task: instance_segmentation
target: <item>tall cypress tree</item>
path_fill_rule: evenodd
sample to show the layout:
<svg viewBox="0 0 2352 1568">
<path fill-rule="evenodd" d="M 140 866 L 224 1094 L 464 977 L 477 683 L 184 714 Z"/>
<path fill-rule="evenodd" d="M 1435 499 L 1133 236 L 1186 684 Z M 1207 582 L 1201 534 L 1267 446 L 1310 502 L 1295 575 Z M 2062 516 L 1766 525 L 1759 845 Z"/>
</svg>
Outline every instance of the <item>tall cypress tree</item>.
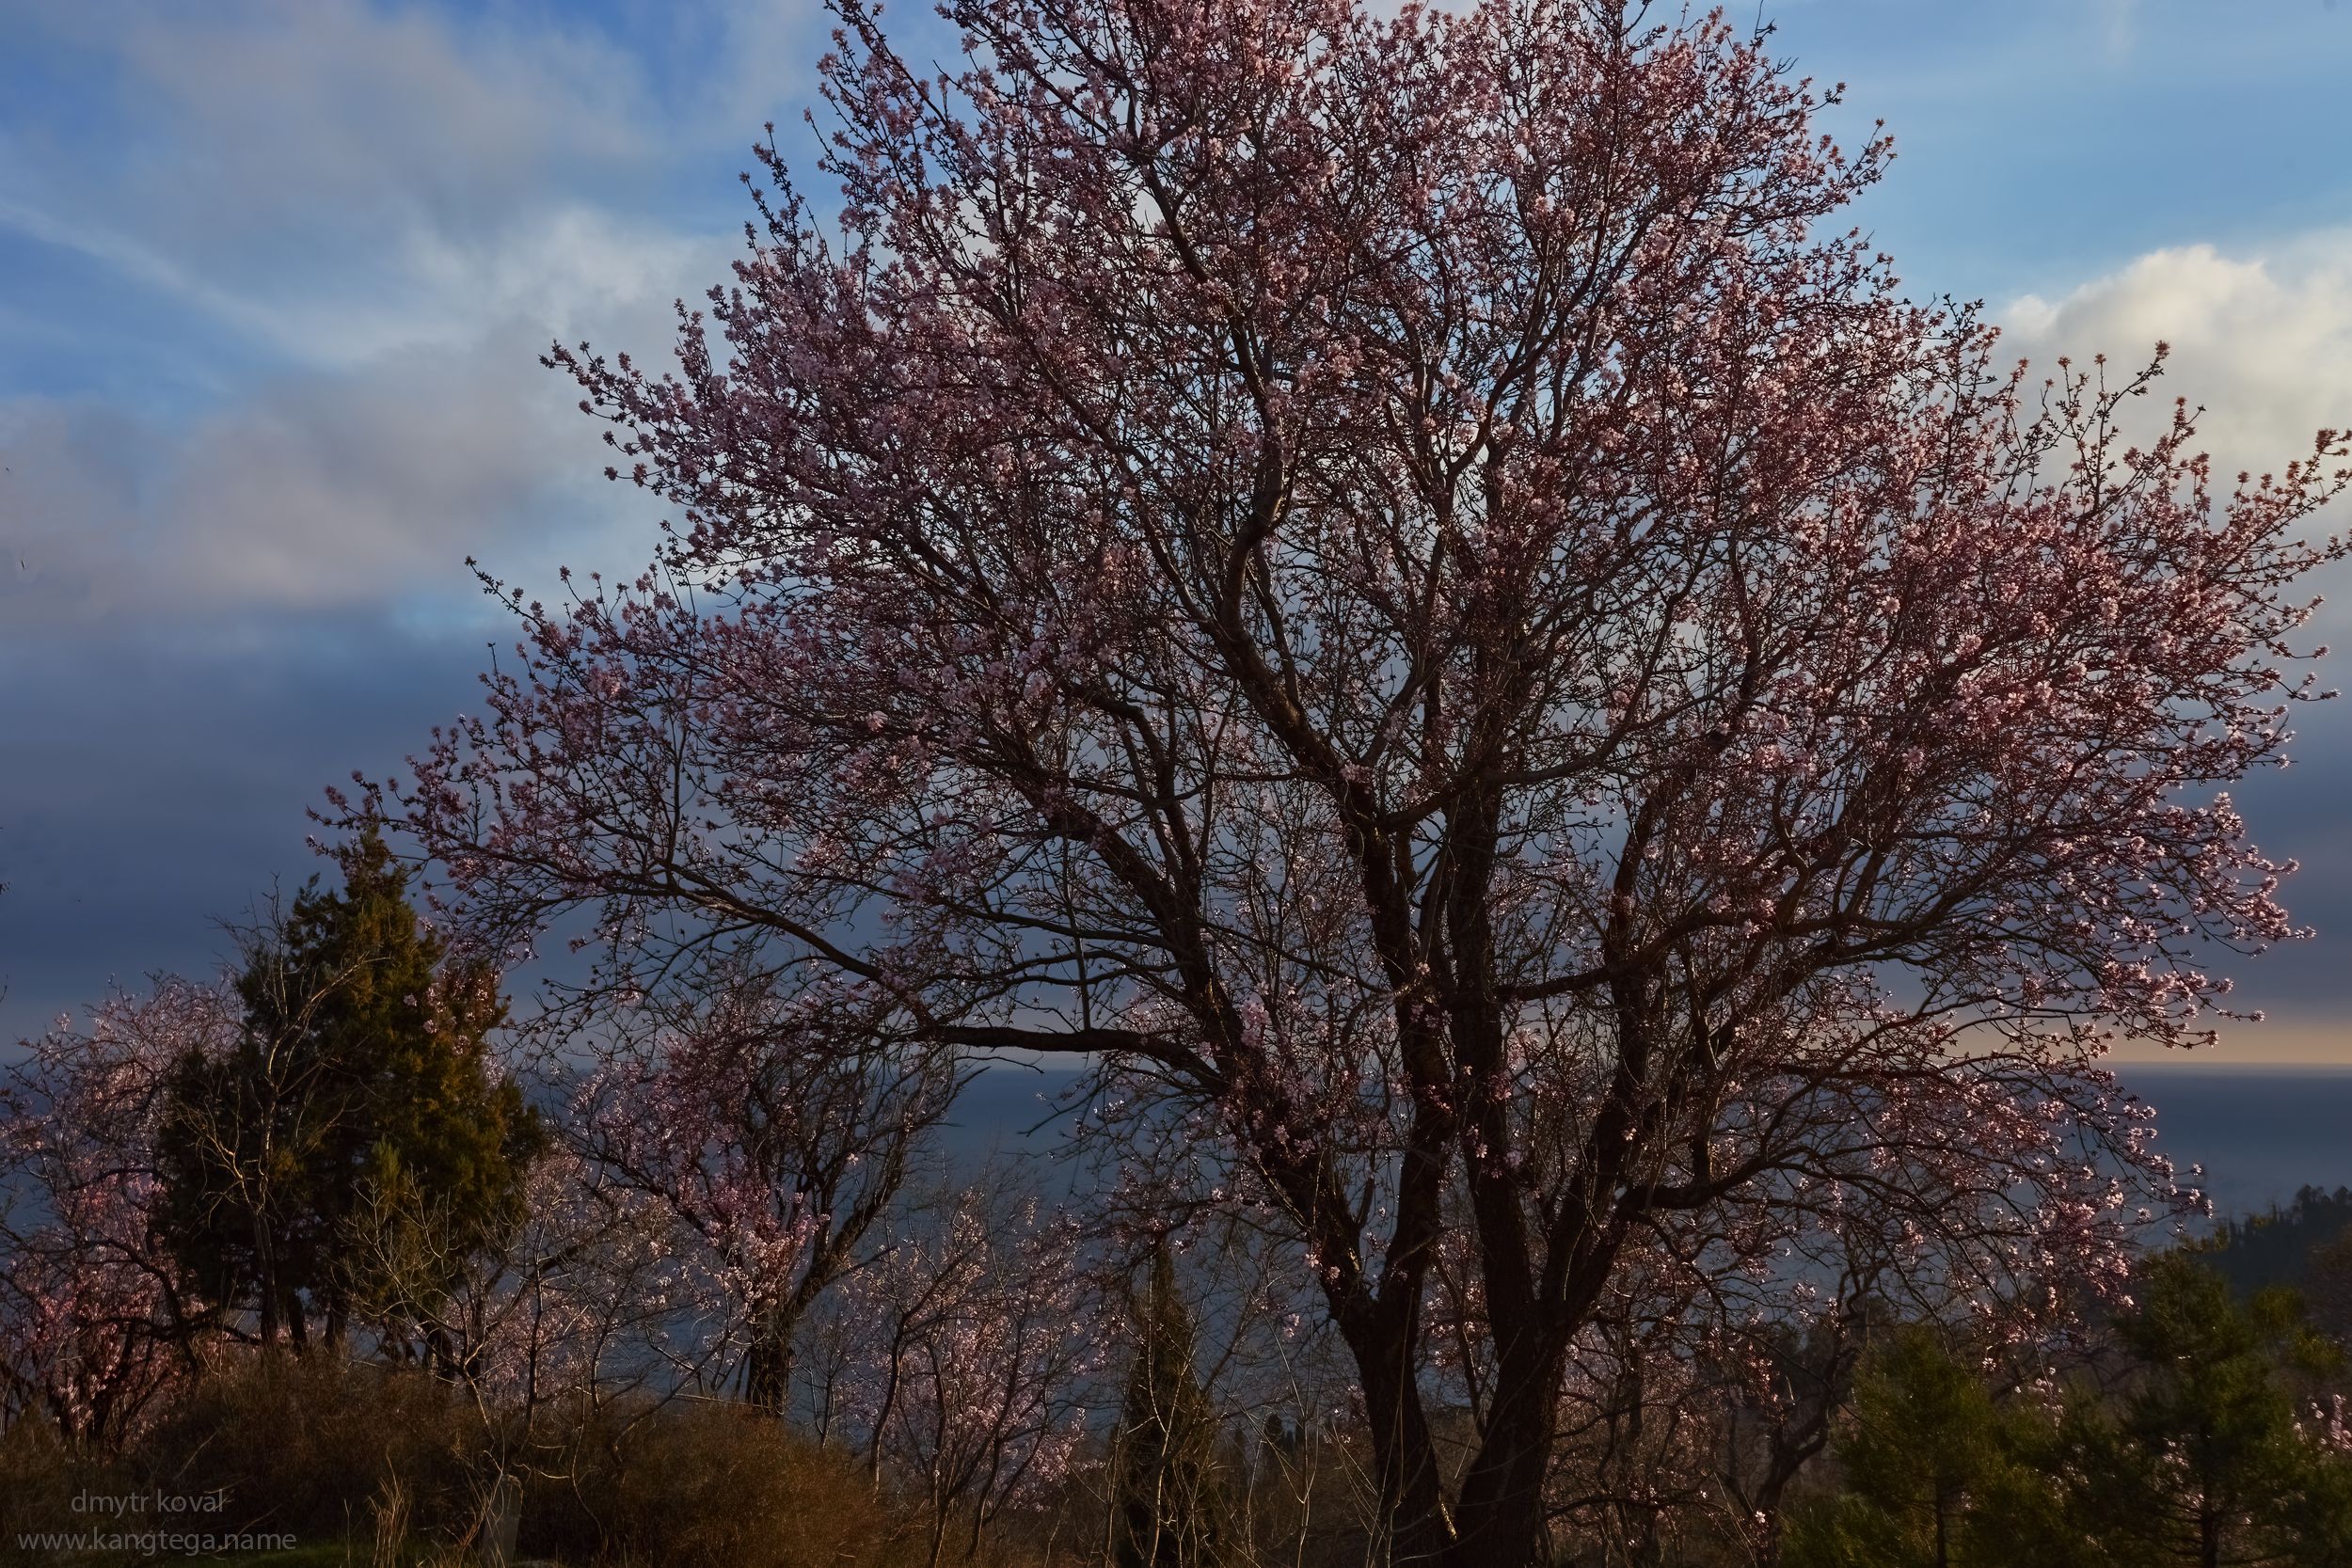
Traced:
<svg viewBox="0 0 2352 1568">
<path fill-rule="evenodd" d="M 1195 1370 L 1195 1326 L 1179 1291 L 1169 1250 L 1164 1239 L 1154 1246 L 1150 1285 L 1136 1314 L 1137 1344 L 1121 1407 L 1113 1485 L 1114 1561 L 1121 1568 L 1202 1568 L 1218 1560 L 1223 1534 L 1224 1502 L 1215 1463 L 1216 1422 Z"/>
<path fill-rule="evenodd" d="M 227 1056 L 187 1056 L 172 1074 L 161 1143 L 163 1226 L 183 1263 L 225 1310 L 252 1309 L 263 1342 L 307 1343 L 313 1316 L 330 1342 L 343 1338 L 355 1294 L 371 1286 L 354 1243 L 356 1227 L 391 1213 L 434 1218 L 440 1266 L 453 1279 L 465 1253 L 516 1218 L 523 1173 L 544 1134 L 515 1085 L 491 1070 L 486 1037 L 505 1017 L 493 972 L 451 957 L 441 937 L 421 925 L 407 898 L 407 874 L 372 831 L 341 851 L 342 889 L 326 892 L 314 877 L 291 905 L 247 934 L 238 989 L 246 1009 L 241 1041 Z"/>
</svg>

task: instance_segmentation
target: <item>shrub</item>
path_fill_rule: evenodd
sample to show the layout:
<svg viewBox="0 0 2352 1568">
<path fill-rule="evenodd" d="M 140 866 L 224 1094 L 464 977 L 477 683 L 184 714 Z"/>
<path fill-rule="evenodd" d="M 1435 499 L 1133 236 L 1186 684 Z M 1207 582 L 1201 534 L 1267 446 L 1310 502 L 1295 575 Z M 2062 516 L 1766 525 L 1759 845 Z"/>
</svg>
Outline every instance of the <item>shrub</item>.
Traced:
<svg viewBox="0 0 2352 1568">
<path fill-rule="evenodd" d="M 28 1417 L 0 1432 L 0 1566 L 49 1564 L 58 1560 L 56 1552 L 20 1541 L 20 1534 L 89 1528 L 92 1516 L 73 1509 L 76 1494 L 121 1495 L 134 1486 L 114 1463 L 74 1449 L 46 1420 Z"/>
<path fill-rule="evenodd" d="M 483 1423 L 450 1386 L 420 1371 L 354 1362 L 331 1355 L 243 1357 L 215 1370 L 174 1403 L 134 1455 L 138 1469 L 158 1488 L 183 1494 L 223 1493 L 227 1508 L 210 1518 L 221 1530 L 291 1532 L 304 1541 L 369 1537 L 385 1497 L 400 1497 L 411 1537 L 454 1542 L 471 1530 L 490 1465 Z"/>
<path fill-rule="evenodd" d="M 659 1563 L 667 1568 L 886 1568 L 922 1562 L 924 1532 L 908 1513 L 877 1492 L 864 1466 L 841 1450 L 819 1448 L 756 1409 L 734 1405 L 686 1403 L 662 1407 L 627 1406 L 576 1414 L 544 1437 L 546 1468 L 525 1487 L 524 1554 L 552 1556 L 568 1562 Z"/>
</svg>

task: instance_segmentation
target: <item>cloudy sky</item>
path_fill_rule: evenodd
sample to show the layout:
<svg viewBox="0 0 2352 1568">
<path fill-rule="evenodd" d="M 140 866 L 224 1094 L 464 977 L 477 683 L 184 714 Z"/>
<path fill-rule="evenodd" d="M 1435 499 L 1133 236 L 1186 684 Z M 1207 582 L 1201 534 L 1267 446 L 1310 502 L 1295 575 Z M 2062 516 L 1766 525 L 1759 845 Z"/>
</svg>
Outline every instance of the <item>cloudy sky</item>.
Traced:
<svg viewBox="0 0 2352 1568">
<path fill-rule="evenodd" d="M 497 623 L 461 562 L 470 553 L 516 581 L 548 583 L 556 565 L 627 566 L 644 556 L 657 516 L 599 479 L 596 432 L 535 356 L 551 335 L 654 351 L 666 343 L 668 304 L 722 276 L 749 208 L 736 178 L 763 119 L 795 132 L 825 19 L 805 0 L 497 0 L 475 6 L 333 0 L 0 0 L 0 1039 L 151 970 L 209 968 L 225 945 L 211 922 L 310 872 L 304 812 L 330 781 L 393 767 L 435 721 L 466 707 Z M 1899 147 L 1893 176 L 1860 214 L 1917 291 L 1985 299 L 2023 352 L 2177 345 L 2173 387 L 2217 410 L 2207 429 L 2224 463 L 2265 465 L 2299 450 L 2318 424 L 2352 425 L 2352 133 L 2340 100 L 2352 55 L 2352 5 L 2323 0 L 1783 0 L 1778 40 L 1805 71 L 1850 84 L 1851 116 L 1887 119 Z M 2266 847 L 2304 861 L 2293 901 L 2321 937 L 2245 969 L 2244 992 L 2275 1019 L 2233 1042 L 2240 1059 L 2352 1055 L 2351 819 L 2341 806 L 2352 726 L 2352 704 L 2307 720 L 2296 768 L 2240 792 Z"/>
</svg>

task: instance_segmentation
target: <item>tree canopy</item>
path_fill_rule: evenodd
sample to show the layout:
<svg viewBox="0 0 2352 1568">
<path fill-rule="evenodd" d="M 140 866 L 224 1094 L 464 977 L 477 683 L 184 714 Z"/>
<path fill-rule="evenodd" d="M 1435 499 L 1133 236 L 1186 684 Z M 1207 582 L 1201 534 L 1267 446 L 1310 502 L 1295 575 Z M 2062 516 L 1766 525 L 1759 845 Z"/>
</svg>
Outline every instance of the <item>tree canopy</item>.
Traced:
<svg viewBox="0 0 2352 1568">
<path fill-rule="evenodd" d="M 628 481 L 675 510 L 647 574 L 543 604 L 511 591 L 523 636 L 472 716 L 368 799 L 447 866 L 469 937 L 520 954 L 566 911 L 587 911 L 603 962 L 573 1005 L 633 1004 L 723 948 L 811 1012 L 870 1021 L 842 1050 L 1029 1051 L 1093 1062 L 1118 1102 L 1173 1101 L 1205 1201 L 1278 1214 L 1355 1365 L 1395 1550 L 1479 1568 L 1542 1558 L 1560 1406 L 1582 1338 L 1637 1290 L 1700 1333 L 1800 1295 L 1806 1259 L 1891 1241 L 1909 1289 L 1996 1319 L 2120 1288 L 2135 1213 L 2181 1202 L 2138 1108 L 2096 1063 L 2113 1034 L 2190 1044 L 2229 1003 L 2206 958 L 2294 933 L 2226 788 L 2278 755 L 2307 677 L 2296 578 L 2343 547 L 2301 531 L 2346 478 L 2335 433 L 2273 474 L 2217 489 L 2187 405 L 2138 419 L 2158 370 L 2008 369 L 1976 313 L 1917 301 L 1840 210 L 1884 171 L 1889 144 L 1823 136 L 1823 94 L 1720 17 L 1661 24 L 1601 0 L 1508 0 L 1388 18 L 1343 0 L 950 0 L 961 63 L 941 73 L 903 57 L 869 8 L 842 0 L 819 169 L 839 208 L 813 204 L 771 142 L 749 253 L 681 324 L 673 371 L 557 344 Z M 1441 1467 L 1429 1412 L 1449 1374 L 1478 1434 L 1457 1478 Z M 1461 1350 L 1447 1373 L 1430 1344 L 1440 1313 Z"/>
</svg>

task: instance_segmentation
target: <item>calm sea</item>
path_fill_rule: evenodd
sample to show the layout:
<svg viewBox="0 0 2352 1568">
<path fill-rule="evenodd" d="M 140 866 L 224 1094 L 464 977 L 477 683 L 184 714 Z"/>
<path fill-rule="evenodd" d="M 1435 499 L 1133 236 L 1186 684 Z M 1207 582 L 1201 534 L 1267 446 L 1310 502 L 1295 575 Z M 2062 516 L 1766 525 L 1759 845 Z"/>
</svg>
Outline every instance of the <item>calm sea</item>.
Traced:
<svg viewBox="0 0 2352 1568">
<path fill-rule="evenodd" d="M 2352 1069 L 2178 1063 L 2120 1066 L 2116 1070 L 2126 1085 L 2156 1109 L 2160 1146 L 2184 1170 L 2193 1161 L 2206 1166 L 2205 1185 L 2220 1213 L 2249 1212 L 2286 1201 L 2304 1184 L 2325 1188 L 2352 1185 Z"/>
<path fill-rule="evenodd" d="M 2352 1185 L 2352 1067 L 2331 1069 L 2210 1064 L 2166 1063 L 2122 1065 L 2117 1069 L 2126 1085 L 2156 1108 L 2160 1146 L 2184 1171 L 2193 1162 L 2206 1167 L 2205 1186 L 2220 1213 L 2252 1212 L 2289 1199 L 2299 1187 Z M 995 1154 L 1042 1152 L 1057 1143 L 1068 1120 L 1055 1117 L 1054 1097 L 1070 1083 L 1072 1074 L 1001 1069 L 983 1073 L 961 1103 L 946 1143 L 958 1164 Z"/>
</svg>

